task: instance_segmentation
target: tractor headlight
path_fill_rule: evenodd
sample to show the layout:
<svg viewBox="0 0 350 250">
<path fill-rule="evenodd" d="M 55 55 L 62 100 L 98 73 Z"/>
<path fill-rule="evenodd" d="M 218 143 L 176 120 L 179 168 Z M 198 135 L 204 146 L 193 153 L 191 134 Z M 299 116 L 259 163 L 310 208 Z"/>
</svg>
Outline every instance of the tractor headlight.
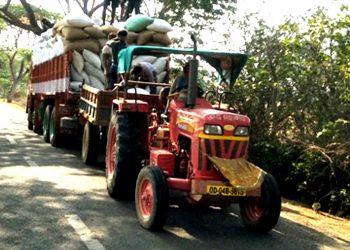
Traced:
<svg viewBox="0 0 350 250">
<path fill-rule="evenodd" d="M 239 126 L 235 128 L 234 135 L 237 136 L 248 136 L 249 134 L 249 127 L 248 127 Z"/>
<path fill-rule="evenodd" d="M 204 126 L 204 134 L 213 135 L 222 135 L 223 133 L 222 127 L 220 125 L 216 125 L 206 124 Z"/>
</svg>

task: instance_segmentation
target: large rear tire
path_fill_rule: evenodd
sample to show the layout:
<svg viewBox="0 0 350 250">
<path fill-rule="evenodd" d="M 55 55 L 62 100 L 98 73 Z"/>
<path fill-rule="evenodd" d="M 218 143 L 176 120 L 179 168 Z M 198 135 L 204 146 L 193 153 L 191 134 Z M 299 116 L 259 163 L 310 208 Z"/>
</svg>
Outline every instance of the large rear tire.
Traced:
<svg viewBox="0 0 350 250">
<path fill-rule="evenodd" d="M 50 119 L 52 108 L 52 106 L 51 105 L 47 105 L 45 109 L 45 111 L 43 119 L 43 137 L 44 141 L 49 143 L 50 141 L 50 129 L 49 131 L 50 125 Z"/>
<path fill-rule="evenodd" d="M 110 196 L 117 199 L 131 199 L 134 195 L 135 185 L 138 174 L 142 166 L 141 162 L 145 157 L 145 153 L 144 146 L 141 142 L 141 132 L 139 125 L 147 122 L 146 114 L 132 113 L 120 113 L 114 112 L 110 121 L 108 133 L 106 153 L 106 171 L 107 189 Z"/>
<path fill-rule="evenodd" d="M 277 223 L 280 215 L 281 207 L 281 197 L 277 182 L 273 176 L 269 174 L 264 175 L 264 180 L 261 187 L 261 197 L 255 198 L 248 198 L 244 200 L 240 204 L 240 211 L 242 220 L 244 225 L 250 229 L 260 232 L 264 233 L 270 231 Z"/>
<path fill-rule="evenodd" d="M 165 177 L 162 171 L 159 167 L 149 166 L 142 169 L 139 174 L 137 180 L 136 184 L 135 197 L 136 211 L 138 220 L 142 227 L 151 230 L 160 230 L 164 225 L 166 220 L 168 208 L 168 190 Z"/>
<path fill-rule="evenodd" d="M 58 119 L 57 117 L 56 110 L 55 106 L 52 110 L 50 117 L 49 130 L 49 134 L 50 144 L 55 147 L 59 147 L 61 143 L 61 136 L 59 133 L 58 127 L 57 129 L 56 126 L 56 119 Z"/>
<path fill-rule="evenodd" d="M 98 157 L 100 145 L 100 134 L 99 127 L 94 125 L 87 121 L 84 126 L 84 129 L 82 141 L 82 161 L 86 164 L 91 164 L 89 165 L 96 163 Z"/>
</svg>

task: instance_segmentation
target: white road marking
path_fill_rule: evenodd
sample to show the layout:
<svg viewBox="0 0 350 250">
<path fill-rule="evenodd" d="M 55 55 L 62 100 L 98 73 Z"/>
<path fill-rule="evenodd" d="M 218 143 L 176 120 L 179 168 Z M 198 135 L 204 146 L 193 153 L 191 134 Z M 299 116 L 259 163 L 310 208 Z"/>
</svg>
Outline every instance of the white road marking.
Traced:
<svg viewBox="0 0 350 250">
<path fill-rule="evenodd" d="M 17 144 L 17 143 L 13 137 L 9 135 L 6 135 L 6 139 L 11 143 L 9 144 Z"/>
<path fill-rule="evenodd" d="M 40 167 L 32 160 L 31 160 L 29 156 L 24 156 L 23 158 L 27 163 L 30 167 Z"/>
<path fill-rule="evenodd" d="M 71 215 L 65 215 L 66 218 L 69 223 L 75 230 L 78 234 L 80 238 L 84 243 L 89 250 L 106 250 L 103 246 L 98 240 L 94 239 L 93 238 L 93 234 L 80 218 L 78 215 L 73 214 Z"/>
</svg>

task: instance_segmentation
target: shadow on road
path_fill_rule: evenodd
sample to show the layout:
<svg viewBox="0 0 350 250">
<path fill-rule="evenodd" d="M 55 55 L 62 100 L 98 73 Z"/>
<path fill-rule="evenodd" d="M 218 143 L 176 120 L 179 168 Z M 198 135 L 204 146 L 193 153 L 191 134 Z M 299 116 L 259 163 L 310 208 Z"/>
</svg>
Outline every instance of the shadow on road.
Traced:
<svg viewBox="0 0 350 250">
<path fill-rule="evenodd" d="M 267 249 L 319 249 L 323 248 L 344 249 L 349 246 L 324 234 L 281 217 L 279 222 L 274 230 L 267 234 L 259 234 L 248 231 L 240 224 L 238 206 L 231 206 L 225 210 L 188 204 L 180 197 L 172 197 L 166 225 L 162 232 L 150 232 L 140 227 L 136 218 L 134 202 L 130 201 L 122 202 L 111 199 L 105 189 L 104 169 L 103 156 L 95 166 L 85 166 L 80 159 L 80 143 L 67 142 L 67 148 L 54 148 L 43 142 L 42 137 L 30 131 L 20 133 L 7 128 L 0 130 L 0 244 L 2 249 L 86 249 L 64 216 L 68 214 L 77 214 L 93 232 L 95 237 L 108 249 Z M 34 161 L 38 167 L 30 167 L 24 160 L 25 155 Z M 10 144 L 5 135 L 13 136 L 18 144 Z"/>
</svg>

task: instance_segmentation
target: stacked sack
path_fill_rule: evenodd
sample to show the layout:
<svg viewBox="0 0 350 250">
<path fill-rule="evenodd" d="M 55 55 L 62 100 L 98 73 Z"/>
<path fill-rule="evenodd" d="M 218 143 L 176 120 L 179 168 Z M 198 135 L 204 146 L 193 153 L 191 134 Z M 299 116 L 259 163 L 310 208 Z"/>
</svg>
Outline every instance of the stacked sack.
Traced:
<svg viewBox="0 0 350 250">
<path fill-rule="evenodd" d="M 73 62 L 70 68 L 71 76 L 71 89 L 78 91 L 79 89 L 79 85 L 83 82 L 93 87 L 100 89 L 104 89 L 104 74 L 102 68 L 102 63 L 99 55 L 107 40 L 106 38 L 108 33 L 117 31 L 117 29 L 112 27 L 107 30 L 106 27 L 101 27 L 95 24 L 88 16 L 81 14 L 78 16 L 68 14 L 63 20 L 55 24 L 54 29 L 56 34 L 62 37 L 64 45 L 64 53 L 71 51 L 73 51 Z"/>
<path fill-rule="evenodd" d="M 104 74 L 103 74 L 101 50 L 106 43 L 108 34 L 112 32 L 117 33 L 119 30 L 124 28 L 128 30 L 128 35 L 127 39 L 128 45 L 141 45 L 164 46 L 169 46 L 171 41 L 167 33 L 172 30 L 171 24 L 163 20 L 149 17 L 145 15 L 138 15 L 130 17 L 125 23 L 119 23 L 118 27 L 105 25 L 106 26 L 97 26 L 92 19 L 84 14 L 81 13 L 77 14 L 67 14 L 64 19 L 56 23 L 53 28 L 42 34 L 37 40 L 36 44 L 33 48 L 33 53 L 32 60 L 34 66 L 45 62 L 70 51 L 73 51 L 73 62 L 70 68 L 71 89 L 75 91 L 79 91 L 82 81 L 96 88 L 100 89 L 104 89 Z M 134 59 L 134 65 L 138 62 L 148 62 L 153 64 L 157 72 L 157 82 L 164 82 L 167 74 L 166 67 L 168 61 L 168 57 L 140 56 Z"/>
<path fill-rule="evenodd" d="M 172 43 L 167 33 L 172 31 L 172 27 L 167 21 L 160 19 L 156 18 L 152 18 L 148 16 L 142 14 L 138 14 L 129 18 L 126 22 L 125 27 L 128 31 L 127 41 L 129 45 L 131 44 L 151 46 L 168 46 Z M 133 59 L 133 66 L 139 62 L 148 62 L 154 65 L 157 73 L 157 82 L 164 82 L 167 75 L 166 66 L 169 59 L 168 57 L 141 56 L 140 56 Z"/>
<path fill-rule="evenodd" d="M 128 44 L 146 45 L 157 46 L 168 46 L 172 43 L 167 33 L 172 31 L 172 27 L 167 21 L 160 19 L 156 18 L 152 18 L 148 16 L 142 14 L 138 14 L 129 18 L 126 22 L 125 28 L 127 29 L 129 34 L 128 37 Z"/>
</svg>

